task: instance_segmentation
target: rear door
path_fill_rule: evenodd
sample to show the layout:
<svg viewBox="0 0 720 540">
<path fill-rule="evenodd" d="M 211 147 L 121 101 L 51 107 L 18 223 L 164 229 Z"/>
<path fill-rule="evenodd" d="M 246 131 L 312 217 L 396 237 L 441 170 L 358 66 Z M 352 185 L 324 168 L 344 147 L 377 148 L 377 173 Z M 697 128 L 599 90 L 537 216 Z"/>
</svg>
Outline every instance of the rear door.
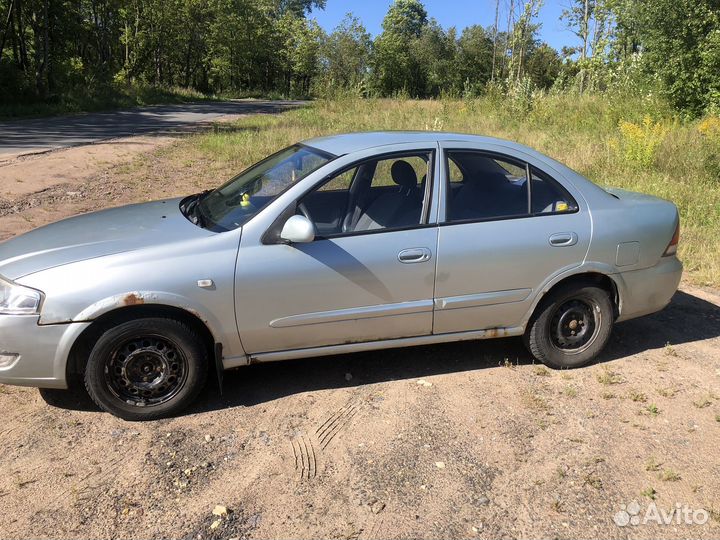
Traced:
<svg viewBox="0 0 720 540">
<path fill-rule="evenodd" d="M 581 264 L 587 252 L 591 235 L 590 215 L 583 201 L 571 186 L 563 186 L 558 182 L 556 173 L 530 156 L 517 152 L 509 153 L 505 147 L 491 146 L 480 149 L 470 144 L 447 142 L 442 144 L 442 166 L 440 218 L 433 332 L 437 334 L 493 328 L 507 328 L 519 326 L 541 287 L 552 277 Z"/>
</svg>

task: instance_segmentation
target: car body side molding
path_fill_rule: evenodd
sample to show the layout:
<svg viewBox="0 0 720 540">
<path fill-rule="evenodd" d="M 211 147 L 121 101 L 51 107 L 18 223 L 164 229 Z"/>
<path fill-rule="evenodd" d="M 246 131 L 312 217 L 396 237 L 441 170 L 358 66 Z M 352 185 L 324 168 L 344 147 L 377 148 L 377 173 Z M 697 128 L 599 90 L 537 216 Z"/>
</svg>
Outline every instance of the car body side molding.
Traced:
<svg viewBox="0 0 720 540">
<path fill-rule="evenodd" d="M 274 328 L 282 328 L 353 320 L 428 312 L 432 311 L 433 307 L 432 299 L 415 301 L 376 305 L 345 309 L 300 314 L 279 318 L 271 321 L 269 325 Z"/>
<path fill-rule="evenodd" d="M 482 293 L 448 297 L 435 299 L 435 309 L 440 310 L 483 306 L 522 301 L 526 300 L 533 290 L 529 288 L 518 289 L 499 291 L 486 292 Z"/>
</svg>

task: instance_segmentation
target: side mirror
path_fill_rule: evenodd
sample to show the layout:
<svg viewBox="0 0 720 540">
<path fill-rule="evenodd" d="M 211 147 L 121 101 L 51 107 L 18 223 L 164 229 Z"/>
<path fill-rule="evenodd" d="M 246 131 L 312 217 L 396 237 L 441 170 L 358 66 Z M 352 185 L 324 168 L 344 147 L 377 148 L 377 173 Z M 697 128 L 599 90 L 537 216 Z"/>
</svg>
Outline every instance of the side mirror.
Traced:
<svg viewBox="0 0 720 540">
<path fill-rule="evenodd" d="M 292 215 L 285 223 L 280 234 L 281 239 L 291 243 L 308 243 L 313 241 L 315 237 L 315 228 L 312 222 L 304 216 L 300 215 Z"/>
</svg>

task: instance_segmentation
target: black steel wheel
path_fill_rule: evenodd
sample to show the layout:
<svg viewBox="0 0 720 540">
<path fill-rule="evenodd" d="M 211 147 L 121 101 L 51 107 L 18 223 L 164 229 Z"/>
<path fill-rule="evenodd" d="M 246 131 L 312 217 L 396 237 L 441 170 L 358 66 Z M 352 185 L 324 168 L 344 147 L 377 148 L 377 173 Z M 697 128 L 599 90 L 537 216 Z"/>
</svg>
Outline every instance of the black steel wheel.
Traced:
<svg viewBox="0 0 720 540">
<path fill-rule="evenodd" d="M 181 390 L 187 379 L 187 359 L 178 345 L 164 337 L 154 334 L 136 336 L 120 344 L 106 360 L 105 370 L 105 379 L 109 389 L 115 396 L 129 404 L 141 407 L 156 405 L 170 400 Z"/>
<path fill-rule="evenodd" d="M 197 395 L 204 385 L 207 373 L 208 348 L 191 328 L 177 320 L 158 318 L 145 318 L 123 323 L 106 331 L 98 340 L 92 350 L 85 373 L 85 385 L 91 397 L 102 409 L 127 420 L 146 420 L 172 416 L 187 406 Z"/>
<path fill-rule="evenodd" d="M 538 306 L 526 329 L 525 342 L 532 355 L 538 360 L 553 368 L 570 368 L 579 367 L 592 361 L 604 348 L 611 334 L 614 313 L 612 301 L 607 291 L 592 284 L 571 284 L 553 290 Z"/>
<path fill-rule="evenodd" d="M 552 345 L 562 351 L 569 353 L 577 353 L 581 352 L 591 345 L 602 323 L 601 316 L 601 311 L 598 305 L 592 300 L 573 298 L 560 305 L 550 319 L 550 326 L 549 330 Z"/>
</svg>

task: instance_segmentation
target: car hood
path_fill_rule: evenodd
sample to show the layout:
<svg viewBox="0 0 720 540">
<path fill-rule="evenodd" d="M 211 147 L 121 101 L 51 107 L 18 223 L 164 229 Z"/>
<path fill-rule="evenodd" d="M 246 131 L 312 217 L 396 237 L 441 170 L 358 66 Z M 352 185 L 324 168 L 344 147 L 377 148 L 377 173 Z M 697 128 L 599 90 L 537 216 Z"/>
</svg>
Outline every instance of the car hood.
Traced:
<svg viewBox="0 0 720 540">
<path fill-rule="evenodd" d="M 83 260 L 175 242 L 216 234 L 196 226 L 186 219 L 179 209 L 180 198 L 130 205 L 86 214 L 63 220 L 34 230 L 0 244 L 0 275 L 12 280 L 50 268 Z"/>
</svg>

